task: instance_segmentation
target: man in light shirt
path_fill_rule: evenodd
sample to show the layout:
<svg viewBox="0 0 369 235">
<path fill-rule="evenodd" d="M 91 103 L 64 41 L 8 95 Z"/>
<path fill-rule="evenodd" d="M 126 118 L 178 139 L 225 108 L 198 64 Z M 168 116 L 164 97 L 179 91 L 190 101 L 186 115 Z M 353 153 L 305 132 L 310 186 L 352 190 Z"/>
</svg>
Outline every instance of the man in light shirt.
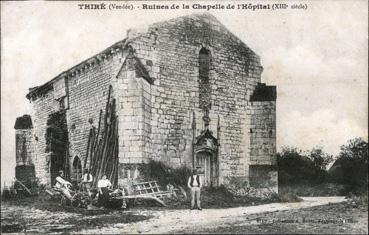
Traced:
<svg viewBox="0 0 369 235">
<path fill-rule="evenodd" d="M 60 192 L 66 197 L 70 200 L 72 199 L 71 193 L 70 192 L 70 188 L 72 185 L 71 183 L 63 178 L 64 176 L 64 174 L 62 170 L 59 171 L 59 176 L 56 177 L 56 182 L 54 186 L 54 189 Z"/>
<path fill-rule="evenodd" d="M 195 198 L 197 207 L 198 210 L 202 210 L 201 205 L 200 198 L 201 184 L 200 177 L 197 173 L 197 171 L 195 168 L 193 171 L 193 174 L 189 177 L 188 182 L 188 187 L 190 188 L 191 192 L 191 210 L 195 209 Z"/>
<path fill-rule="evenodd" d="M 85 174 L 83 175 L 82 182 L 82 187 L 84 192 L 87 192 L 90 197 L 91 197 L 91 192 L 90 192 L 92 185 L 93 180 L 93 176 L 91 175 L 89 170 L 87 169 L 86 168 L 84 172 Z"/>
</svg>

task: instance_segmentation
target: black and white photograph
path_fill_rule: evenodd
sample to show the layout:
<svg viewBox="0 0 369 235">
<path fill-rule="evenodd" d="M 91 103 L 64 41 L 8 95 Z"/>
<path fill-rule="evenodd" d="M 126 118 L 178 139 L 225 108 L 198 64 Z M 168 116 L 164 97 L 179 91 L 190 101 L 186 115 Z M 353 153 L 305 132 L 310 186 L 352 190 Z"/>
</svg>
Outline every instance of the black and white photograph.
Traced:
<svg viewBox="0 0 369 235">
<path fill-rule="evenodd" d="M 5 1 L 1 2 L 1 233 L 33 234 L 368 234 L 368 2 L 363 0 L 271 1 Z"/>
</svg>

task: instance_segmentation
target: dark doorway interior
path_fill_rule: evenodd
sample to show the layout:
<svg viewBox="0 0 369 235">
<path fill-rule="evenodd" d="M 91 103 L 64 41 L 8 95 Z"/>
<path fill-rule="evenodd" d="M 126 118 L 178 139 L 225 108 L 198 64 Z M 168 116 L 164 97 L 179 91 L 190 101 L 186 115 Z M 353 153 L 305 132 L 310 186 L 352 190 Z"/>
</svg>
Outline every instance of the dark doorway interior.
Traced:
<svg viewBox="0 0 369 235">
<path fill-rule="evenodd" d="M 55 183 L 55 178 L 57 177 L 60 170 L 63 170 L 66 178 L 69 179 L 69 173 L 68 150 L 68 136 L 66 116 L 66 112 L 63 110 L 54 113 L 50 115 L 47 121 L 46 140 L 46 152 L 50 152 L 50 161 L 49 163 L 51 182 L 53 186 Z"/>
<path fill-rule="evenodd" d="M 78 156 L 76 156 L 73 161 L 72 167 L 71 178 L 72 183 L 75 183 L 73 184 L 78 185 L 80 183 L 82 176 L 82 166 L 81 161 Z"/>
</svg>

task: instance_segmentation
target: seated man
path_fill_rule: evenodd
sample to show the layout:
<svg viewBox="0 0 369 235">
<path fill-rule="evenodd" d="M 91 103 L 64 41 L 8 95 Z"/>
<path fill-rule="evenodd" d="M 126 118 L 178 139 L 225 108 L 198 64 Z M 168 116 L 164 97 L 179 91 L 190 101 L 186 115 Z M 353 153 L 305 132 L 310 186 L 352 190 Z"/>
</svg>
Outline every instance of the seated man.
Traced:
<svg viewBox="0 0 369 235">
<path fill-rule="evenodd" d="M 69 188 L 73 185 L 72 184 L 63 178 L 64 174 L 62 170 L 59 171 L 59 176 L 56 177 L 56 182 L 54 186 L 54 189 L 60 192 L 66 197 L 70 200 L 72 199 L 72 196 L 70 192 L 71 189 Z"/>
<path fill-rule="evenodd" d="M 104 206 L 104 207 L 108 204 L 109 200 L 109 187 L 110 189 L 112 185 L 111 183 L 107 178 L 105 174 L 104 174 L 100 180 L 99 180 L 97 184 L 98 190 L 98 202 L 99 206 Z"/>
</svg>

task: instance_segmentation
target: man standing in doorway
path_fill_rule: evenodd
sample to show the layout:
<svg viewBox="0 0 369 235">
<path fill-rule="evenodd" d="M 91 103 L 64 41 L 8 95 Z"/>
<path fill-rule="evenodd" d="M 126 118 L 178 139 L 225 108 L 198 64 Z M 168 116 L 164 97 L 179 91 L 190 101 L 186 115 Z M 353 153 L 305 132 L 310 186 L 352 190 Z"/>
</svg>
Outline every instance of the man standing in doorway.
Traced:
<svg viewBox="0 0 369 235">
<path fill-rule="evenodd" d="M 197 173 L 197 171 L 195 168 L 193 171 L 193 174 L 189 177 L 188 182 L 188 187 L 190 188 L 191 192 L 191 210 L 195 209 L 195 198 L 197 207 L 198 210 L 202 210 L 201 205 L 200 198 L 201 184 L 200 177 Z"/>
</svg>

